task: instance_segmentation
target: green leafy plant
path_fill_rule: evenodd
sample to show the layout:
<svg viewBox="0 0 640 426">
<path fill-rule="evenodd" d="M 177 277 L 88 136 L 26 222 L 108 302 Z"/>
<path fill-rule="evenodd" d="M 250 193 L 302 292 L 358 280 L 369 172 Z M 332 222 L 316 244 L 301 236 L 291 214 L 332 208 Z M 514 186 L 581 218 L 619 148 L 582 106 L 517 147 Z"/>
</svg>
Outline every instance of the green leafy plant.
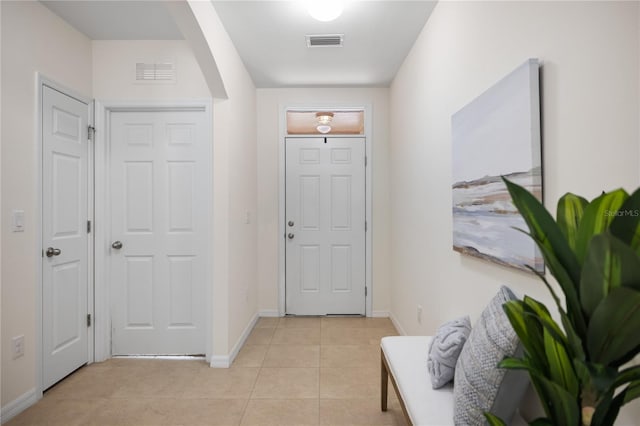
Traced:
<svg viewBox="0 0 640 426">
<path fill-rule="evenodd" d="M 515 205 L 527 223 L 530 236 L 539 247 L 550 272 L 555 278 L 564 296 L 564 303 L 544 276 L 533 270 L 549 290 L 558 308 L 561 324 L 556 323 L 545 305 L 527 296 L 522 300 L 508 302 L 503 307 L 524 348 L 523 358 L 506 358 L 498 365 L 502 368 L 527 370 L 547 416 L 536 419 L 530 425 L 597 426 L 613 425 L 622 406 L 640 396 L 640 366 L 623 367 L 640 352 L 640 188 L 630 196 L 622 189 L 604 193 L 590 202 L 569 192 L 558 201 L 556 220 L 535 197 L 525 189 L 503 178 Z M 505 425 L 501 419 L 486 412 L 486 417 L 490 425 Z"/>
</svg>

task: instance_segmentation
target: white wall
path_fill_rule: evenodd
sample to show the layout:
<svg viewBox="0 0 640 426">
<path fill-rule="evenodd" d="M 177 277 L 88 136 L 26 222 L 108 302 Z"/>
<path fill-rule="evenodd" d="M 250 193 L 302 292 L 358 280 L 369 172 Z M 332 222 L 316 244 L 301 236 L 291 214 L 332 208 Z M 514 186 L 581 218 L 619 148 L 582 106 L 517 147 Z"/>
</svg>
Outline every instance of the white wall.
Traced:
<svg viewBox="0 0 640 426">
<path fill-rule="evenodd" d="M 121 40 L 96 40 L 92 42 L 93 60 L 93 89 L 94 97 L 100 101 L 111 100 L 161 100 L 184 99 L 205 99 L 211 97 L 207 84 L 196 60 L 187 42 L 180 40 L 143 40 L 139 41 Z M 176 83 L 135 83 L 135 66 L 137 62 L 153 63 L 167 60 L 175 63 L 176 69 Z"/>
<path fill-rule="evenodd" d="M 279 260 L 278 255 L 280 237 L 279 232 L 279 182 L 280 168 L 279 147 L 283 142 L 280 138 L 281 110 L 286 107 L 345 106 L 360 106 L 371 105 L 373 118 L 372 151 L 371 165 L 373 173 L 372 180 L 373 198 L 372 226 L 373 246 L 373 313 L 388 313 L 390 306 L 389 279 L 390 275 L 389 262 L 389 180 L 388 153 L 389 139 L 388 110 L 388 88 L 337 89 L 321 89 L 257 89 L 258 138 L 258 256 L 259 307 L 261 311 L 273 313 L 278 311 Z"/>
<path fill-rule="evenodd" d="M 239 345 L 258 313 L 256 225 L 257 176 L 256 135 L 256 90 L 244 65 L 223 26 L 211 2 L 189 1 L 189 5 L 203 33 L 222 79 L 227 98 L 214 103 L 214 296 L 214 354 L 221 357 L 215 364 L 224 365 L 228 356 L 239 349 Z M 244 223 L 247 213 L 251 219 L 249 224 Z"/>
<path fill-rule="evenodd" d="M 38 2 L 19 2 L 1 1 L 2 19 L 1 25 L 2 37 L 2 119 L 2 192 L 2 296 L 2 407 L 36 388 L 36 291 L 38 263 L 41 257 L 37 250 L 38 213 L 37 209 L 38 143 L 35 132 L 37 119 L 36 102 L 36 72 L 41 72 L 47 77 L 86 96 L 91 96 L 91 41 L 70 27 Z M 9 231 L 9 212 L 13 209 L 25 209 L 25 233 L 13 233 Z M 13 361 L 10 351 L 11 337 L 25 334 L 25 356 Z"/>
<path fill-rule="evenodd" d="M 430 334 L 444 321 L 465 314 L 471 314 L 473 321 L 501 283 L 509 284 L 519 295 L 528 294 L 547 303 L 552 303 L 541 283 L 532 276 L 461 255 L 452 250 L 451 187 L 451 115 L 528 58 L 535 57 L 542 59 L 543 154 L 545 205 L 554 212 L 557 199 L 568 190 L 592 198 L 602 191 L 622 186 L 631 191 L 639 185 L 639 21 L 638 2 L 439 2 L 392 84 L 390 98 L 391 124 L 391 154 L 392 292 L 392 311 L 398 323 L 409 334 Z M 416 304 L 424 306 L 423 322 L 419 325 L 416 318 Z"/>
</svg>

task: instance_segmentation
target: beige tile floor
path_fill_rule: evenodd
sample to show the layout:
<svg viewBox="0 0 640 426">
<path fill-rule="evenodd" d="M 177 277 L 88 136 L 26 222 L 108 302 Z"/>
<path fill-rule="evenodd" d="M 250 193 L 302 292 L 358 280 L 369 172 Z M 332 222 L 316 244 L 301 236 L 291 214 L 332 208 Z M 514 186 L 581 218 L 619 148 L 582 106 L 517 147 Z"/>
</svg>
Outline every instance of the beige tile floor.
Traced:
<svg viewBox="0 0 640 426">
<path fill-rule="evenodd" d="M 9 422 L 7 426 L 32 425 L 132 425 L 136 426 L 175 425 L 272 425 L 276 426 L 331 425 L 406 425 L 398 402 L 390 387 L 389 412 L 380 412 L 380 337 L 398 334 L 389 320 L 381 318 L 261 318 L 230 369 L 211 369 L 202 361 L 116 358 L 82 368 L 47 392 L 42 400 Z"/>
</svg>

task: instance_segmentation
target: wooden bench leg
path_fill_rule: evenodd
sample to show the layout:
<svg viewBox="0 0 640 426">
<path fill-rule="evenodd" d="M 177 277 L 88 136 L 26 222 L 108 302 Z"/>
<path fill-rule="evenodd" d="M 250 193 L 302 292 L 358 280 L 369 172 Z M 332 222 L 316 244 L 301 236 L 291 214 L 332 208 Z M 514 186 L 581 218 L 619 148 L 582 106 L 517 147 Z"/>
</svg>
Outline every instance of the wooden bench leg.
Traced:
<svg viewBox="0 0 640 426">
<path fill-rule="evenodd" d="M 388 393 L 388 385 L 389 379 L 393 386 L 397 396 L 406 421 L 407 425 L 413 426 L 411 419 L 407 410 L 406 406 L 398 389 L 398 386 L 393 376 L 394 375 L 389 376 L 389 367 L 385 357 L 384 353 L 381 348 L 381 408 L 382 412 L 387 411 Z"/>
<path fill-rule="evenodd" d="M 387 411 L 388 391 L 388 372 L 385 358 L 384 354 L 381 348 L 381 411 Z"/>
</svg>

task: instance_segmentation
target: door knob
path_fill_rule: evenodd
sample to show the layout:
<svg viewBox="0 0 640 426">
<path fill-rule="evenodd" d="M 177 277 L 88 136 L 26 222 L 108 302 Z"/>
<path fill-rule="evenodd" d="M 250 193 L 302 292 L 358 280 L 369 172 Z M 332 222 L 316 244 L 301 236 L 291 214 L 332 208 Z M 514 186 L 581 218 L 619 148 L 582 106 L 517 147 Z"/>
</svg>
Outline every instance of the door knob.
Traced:
<svg viewBox="0 0 640 426">
<path fill-rule="evenodd" d="M 294 222 L 293 221 L 289 221 L 288 224 L 288 226 L 292 227 L 294 226 Z"/>
<path fill-rule="evenodd" d="M 56 248 L 50 247 L 48 247 L 46 251 L 46 256 L 49 257 L 57 256 L 61 254 L 61 250 Z"/>
<path fill-rule="evenodd" d="M 292 239 L 294 238 L 294 234 L 292 233 L 290 233 L 287 235 L 288 239 Z"/>
<path fill-rule="evenodd" d="M 123 247 L 123 243 L 120 241 L 116 241 L 112 243 L 112 248 L 115 249 L 119 250 L 120 249 Z"/>
</svg>

